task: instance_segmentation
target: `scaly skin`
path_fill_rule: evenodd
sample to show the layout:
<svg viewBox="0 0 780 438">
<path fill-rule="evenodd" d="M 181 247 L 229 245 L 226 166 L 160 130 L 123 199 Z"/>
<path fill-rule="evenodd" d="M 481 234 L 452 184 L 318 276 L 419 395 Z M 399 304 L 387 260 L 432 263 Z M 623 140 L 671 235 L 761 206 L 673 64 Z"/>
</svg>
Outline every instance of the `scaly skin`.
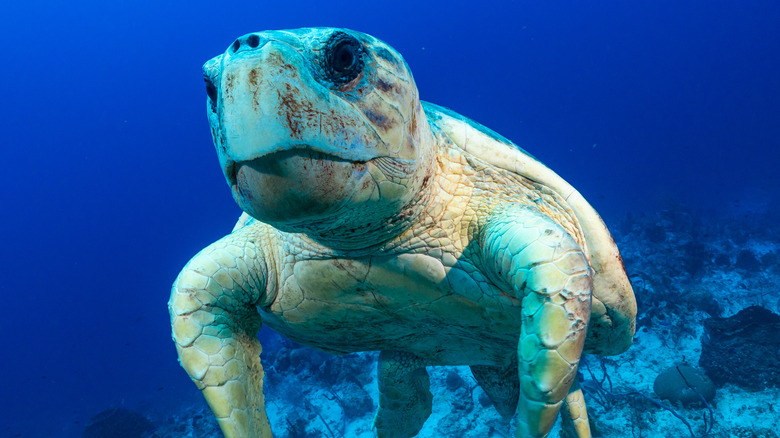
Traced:
<svg viewBox="0 0 780 438">
<path fill-rule="evenodd" d="M 512 207 L 497 209 L 482 234 L 483 255 L 492 274 L 507 283 L 516 295 L 522 298 L 522 324 L 518 349 L 520 384 L 520 394 L 517 437 L 545 437 L 554 422 L 561 404 L 576 376 L 576 370 L 583 347 L 589 317 L 592 279 L 588 262 L 577 243 L 564 229 L 547 217 L 532 209 Z"/>
<path fill-rule="evenodd" d="M 374 422 L 378 438 L 391 438 L 415 436 L 421 429 L 425 421 L 432 412 L 432 401 L 433 397 L 430 391 L 430 380 L 423 360 L 411 354 L 400 352 L 383 351 L 378 362 L 379 390 L 379 407 Z"/>
<path fill-rule="evenodd" d="M 563 428 L 569 431 L 573 436 L 581 438 L 587 438 L 591 437 L 590 427 L 585 404 L 583 392 L 576 380 L 571 388 L 565 400 L 566 411 L 566 415 L 562 415 Z"/>
<path fill-rule="evenodd" d="M 420 103 L 412 76 L 399 54 L 379 40 L 357 32 L 329 29 L 305 29 L 253 34 L 239 38 L 226 53 L 206 63 L 209 120 L 223 171 L 238 204 L 245 210 L 233 232 L 200 252 L 185 266 L 173 286 L 169 308 L 179 361 L 206 398 L 227 438 L 272 437 L 262 390 L 264 372 L 259 360 L 261 347 L 255 335 L 263 323 L 293 340 L 334 354 L 379 350 L 379 406 L 374 423 L 379 438 L 405 438 L 417 434 L 433 409 L 426 365 L 468 365 L 504 419 L 516 415 L 517 437 L 546 437 L 562 406 L 577 437 L 589 438 L 585 404 L 575 378 L 582 349 L 615 354 L 630 345 L 635 313 L 633 296 L 612 240 L 592 208 L 557 175 L 494 133 L 449 111 Z M 592 302 L 599 320 L 586 344 Z M 497 165 L 495 157 L 516 160 L 511 166 Z"/>
<path fill-rule="evenodd" d="M 262 324 L 254 306 L 259 304 L 264 292 L 267 273 L 262 254 L 262 249 L 251 244 L 255 229 L 245 228 L 216 242 L 203 250 L 187 264 L 173 286 L 169 306 L 174 339 L 181 363 L 205 397 L 227 438 L 242 437 L 268 438 L 272 436 L 264 405 L 263 382 L 264 373 L 260 360 L 261 347 L 256 335 Z"/>
</svg>

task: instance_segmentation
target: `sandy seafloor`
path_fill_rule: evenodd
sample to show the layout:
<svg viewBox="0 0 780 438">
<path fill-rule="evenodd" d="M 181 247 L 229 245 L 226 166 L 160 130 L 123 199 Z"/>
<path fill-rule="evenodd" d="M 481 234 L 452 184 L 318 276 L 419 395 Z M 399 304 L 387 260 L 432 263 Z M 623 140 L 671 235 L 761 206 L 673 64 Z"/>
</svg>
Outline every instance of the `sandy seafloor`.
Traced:
<svg viewBox="0 0 780 438">
<path fill-rule="evenodd" d="M 724 318 L 752 305 L 759 305 L 780 314 L 780 270 L 775 257 L 780 251 L 778 219 L 768 214 L 753 216 L 754 226 L 744 227 L 733 221 L 723 220 L 708 224 L 701 218 L 672 205 L 669 210 L 639 218 L 628 218 L 614 230 L 639 302 L 639 328 L 633 345 L 627 352 L 604 361 L 616 392 L 635 390 L 654 398 L 653 383 L 660 371 L 684 361 L 697 367 L 702 348 L 703 322 L 715 306 Z M 375 367 L 378 353 L 355 354 L 337 357 L 299 346 L 272 334 L 276 341 L 264 345 L 263 361 L 267 375 L 265 386 L 267 410 L 276 437 L 374 437 L 371 426 L 378 398 Z M 467 367 L 428 367 L 433 395 L 433 413 L 418 436 L 480 438 L 514 436 L 511 426 L 503 422 L 473 379 Z M 778 437 L 776 430 L 780 414 L 780 389 L 772 386 L 756 393 L 728 384 L 719 388 L 713 403 L 714 422 L 708 437 Z M 603 406 L 586 394 L 590 416 L 597 427 L 594 437 L 691 437 L 684 423 L 665 410 L 624 397 Z M 166 412 L 148 408 L 142 411 L 158 425 L 152 437 L 220 437 L 217 426 L 205 402 L 183 406 L 179 412 Z M 697 437 L 704 435 L 704 419 L 708 411 L 704 407 L 678 408 L 677 412 L 690 423 Z M 586 356 L 596 377 L 601 377 L 601 366 L 597 357 Z M 561 437 L 559 420 L 550 436 Z M 584 386 L 588 385 L 589 373 L 585 372 Z"/>
</svg>

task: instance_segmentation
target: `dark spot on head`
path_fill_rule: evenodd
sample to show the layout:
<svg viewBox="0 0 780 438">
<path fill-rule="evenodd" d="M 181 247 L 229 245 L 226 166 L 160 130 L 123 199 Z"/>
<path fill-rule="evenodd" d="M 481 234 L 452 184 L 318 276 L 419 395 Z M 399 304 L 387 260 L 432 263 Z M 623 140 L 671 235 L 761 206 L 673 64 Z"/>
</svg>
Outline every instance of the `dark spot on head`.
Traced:
<svg viewBox="0 0 780 438">
<path fill-rule="evenodd" d="M 385 81 L 381 79 L 379 79 L 376 84 L 376 87 L 380 90 L 384 92 L 388 92 L 394 88 L 394 85 Z"/>
<path fill-rule="evenodd" d="M 415 153 L 416 149 L 417 149 L 415 140 L 413 139 L 414 135 L 405 135 L 404 138 L 404 145 L 405 151 L 409 152 L 410 153 Z"/>
<path fill-rule="evenodd" d="M 259 41 L 260 43 L 259 37 L 256 35 L 252 35 L 247 38 L 247 44 L 252 48 L 257 48 L 259 45 Z"/>
<path fill-rule="evenodd" d="M 363 112 L 369 120 L 376 126 L 386 130 L 388 129 L 391 123 L 390 119 L 384 115 L 373 111 L 371 109 L 367 109 Z"/>
<path fill-rule="evenodd" d="M 379 47 L 381 48 L 376 49 L 375 53 L 381 58 L 393 65 L 397 67 L 399 63 L 398 59 L 388 50 L 383 47 Z"/>
</svg>

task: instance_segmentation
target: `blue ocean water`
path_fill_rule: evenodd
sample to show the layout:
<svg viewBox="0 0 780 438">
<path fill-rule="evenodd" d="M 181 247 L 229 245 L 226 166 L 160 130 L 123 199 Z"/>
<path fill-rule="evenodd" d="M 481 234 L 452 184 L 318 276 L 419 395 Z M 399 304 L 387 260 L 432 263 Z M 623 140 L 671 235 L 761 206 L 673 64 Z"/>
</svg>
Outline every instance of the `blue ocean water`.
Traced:
<svg viewBox="0 0 780 438">
<path fill-rule="evenodd" d="M 113 406 L 174 413 L 189 403 L 202 403 L 201 395 L 177 363 L 166 306 L 172 281 L 190 256 L 230 231 L 239 213 L 221 174 L 208 128 L 201 64 L 226 49 L 238 35 L 260 30 L 318 26 L 345 27 L 367 32 L 391 44 L 404 56 L 414 73 L 422 99 L 450 108 L 493 129 L 522 146 L 578 188 L 614 229 L 626 219 L 684 207 L 698 218 L 731 220 L 725 229 L 763 229 L 754 219 L 780 215 L 780 35 L 780 4 L 774 1 L 534 2 L 527 1 L 354 3 L 350 2 L 117 2 L 35 0 L 3 3 L 0 42 L 4 62 L 0 72 L 3 100 L 0 111 L 2 239 L 0 394 L 0 437 L 78 437 L 91 417 Z M 705 242 L 723 237 L 709 234 L 694 238 Z"/>
</svg>

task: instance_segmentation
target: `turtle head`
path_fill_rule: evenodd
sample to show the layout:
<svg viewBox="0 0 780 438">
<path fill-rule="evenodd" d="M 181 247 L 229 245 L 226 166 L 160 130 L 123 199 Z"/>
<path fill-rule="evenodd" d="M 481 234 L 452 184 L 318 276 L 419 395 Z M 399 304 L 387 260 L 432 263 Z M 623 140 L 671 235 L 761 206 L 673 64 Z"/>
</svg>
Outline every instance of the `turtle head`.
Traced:
<svg viewBox="0 0 780 438">
<path fill-rule="evenodd" d="M 388 45 L 368 35 L 344 29 L 313 28 L 253 33 L 240 37 L 222 54 L 208 61 L 204 66 L 211 130 L 223 172 L 239 206 L 250 215 L 285 231 L 309 233 L 315 237 L 332 236 L 340 241 L 382 230 L 409 216 L 433 172 L 435 157 L 433 139 L 411 72 L 402 57 Z"/>
</svg>

